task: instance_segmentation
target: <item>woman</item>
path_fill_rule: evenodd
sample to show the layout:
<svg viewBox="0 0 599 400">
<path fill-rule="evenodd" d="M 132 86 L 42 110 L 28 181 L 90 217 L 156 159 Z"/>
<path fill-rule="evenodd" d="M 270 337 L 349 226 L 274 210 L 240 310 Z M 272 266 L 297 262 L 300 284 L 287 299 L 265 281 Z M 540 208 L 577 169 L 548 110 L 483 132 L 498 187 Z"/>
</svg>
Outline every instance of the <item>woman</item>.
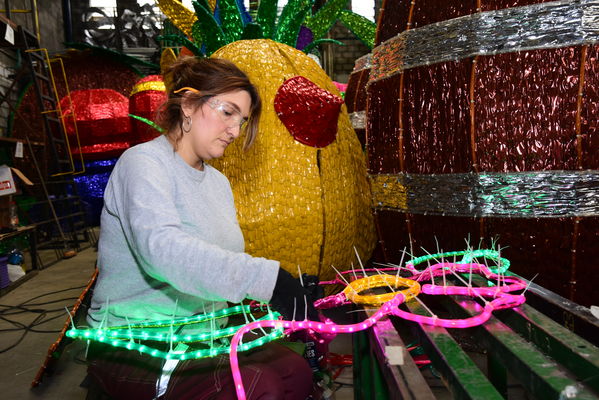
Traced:
<svg viewBox="0 0 599 400">
<path fill-rule="evenodd" d="M 167 134 L 125 151 L 115 166 L 105 191 L 98 261 L 99 274 L 88 315 L 91 327 L 125 325 L 150 320 L 160 320 L 191 315 L 227 307 L 226 301 L 237 303 L 247 298 L 269 303 L 287 319 L 304 319 L 305 288 L 275 261 L 244 254 L 244 240 L 237 221 L 231 188 L 227 178 L 205 162 L 222 156 L 227 146 L 245 130 L 245 146 L 249 147 L 256 136 L 261 104 L 257 91 L 245 74 L 226 60 L 186 58 L 172 66 L 167 75 L 169 86 L 168 99 L 163 107 L 160 120 Z M 96 344 L 89 350 L 90 374 L 112 398 L 142 399 L 159 397 L 169 399 L 227 399 L 235 396 L 227 357 L 182 361 L 173 369 L 173 365 L 145 355 Z M 305 399 L 311 392 L 311 371 L 302 357 L 280 345 L 270 344 L 255 352 L 242 356 L 242 373 L 250 399 Z M 317 319 L 316 312 L 310 304 L 307 318 Z"/>
</svg>

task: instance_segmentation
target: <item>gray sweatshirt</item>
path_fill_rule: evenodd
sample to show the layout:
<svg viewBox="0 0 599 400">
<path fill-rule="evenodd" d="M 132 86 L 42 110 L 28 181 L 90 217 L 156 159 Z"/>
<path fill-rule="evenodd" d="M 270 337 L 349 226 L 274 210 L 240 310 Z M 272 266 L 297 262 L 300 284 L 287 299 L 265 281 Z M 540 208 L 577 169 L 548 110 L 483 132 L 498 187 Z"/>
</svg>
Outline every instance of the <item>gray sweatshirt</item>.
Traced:
<svg viewBox="0 0 599 400">
<path fill-rule="evenodd" d="M 105 190 L 98 254 L 99 274 L 88 315 L 88 324 L 97 328 L 104 319 L 103 326 L 112 326 L 148 320 L 167 319 L 173 316 L 189 316 L 197 313 L 226 307 L 225 301 L 237 303 L 246 298 L 267 301 L 271 299 L 279 268 L 279 262 L 250 256 L 244 252 L 244 239 L 237 221 L 232 192 L 227 178 L 208 164 L 200 171 L 190 166 L 177 154 L 164 135 L 153 140 L 136 146 L 126 151 L 117 162 Z"/>
</svg>

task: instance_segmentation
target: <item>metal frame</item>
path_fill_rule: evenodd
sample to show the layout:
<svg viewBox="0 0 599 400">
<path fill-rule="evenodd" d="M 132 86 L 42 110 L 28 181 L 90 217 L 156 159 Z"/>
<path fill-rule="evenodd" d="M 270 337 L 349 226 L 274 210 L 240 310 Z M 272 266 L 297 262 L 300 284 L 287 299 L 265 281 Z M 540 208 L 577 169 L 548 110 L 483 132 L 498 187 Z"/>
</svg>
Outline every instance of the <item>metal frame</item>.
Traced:
<svg viewBox="0 0 599 400">
<path fill-rule="evenodd" d="M 427 400 L 437 398 L 405 348 L 406 336 L 413 335 L 419 339 L 435 369 L 441 376 L 440 380 L 455 399 L 501 399 L 510 397 L 508 377 L 517 381 L 517 388 L 536 398 L 566 398 L 566 392 L 576 393 L 576 399 L 599 399 L 599 320 L 593 317 L 589 310 L 565 299 L 537 285 L 530 283 L 526 303 L 519 308 L 497 311 L 485 325 L 469 329 L 467 333 L 473 335 L 477 346 L 484 348 L 486 364 L 476 363 L 455 332 L 443 328 L 413 323 L 393 317 L 379 321 L 368 333 L 371 346 L 367 349 L 358 341 L 361 348 L 354 351 L 354 364 L 356 379 L 355 386 L 364 386 L 364 376 L 372 373 L 359 370 L 364 367 L 371 368 L 363 359 L 367 358 L 379 366 L 391 399 L 408 399 Z M 435 299 L 435 307 L 454 318 L 468 317 L 478 312 L 476 301 L 470 298 L 455 296 L 441 296 Z M 403 365 L 390 365 L 386 352 L 389 346 L 403 347 Z M 415 313 L 428 315 L 428 311 L 418 302 L 413 300 L 401 306 Z M 474 280 L 474 284 L 487 286 L 487 282 L 483 278 Z M 356 398 L 362 398 L 356 392 Z"/>
</svg>

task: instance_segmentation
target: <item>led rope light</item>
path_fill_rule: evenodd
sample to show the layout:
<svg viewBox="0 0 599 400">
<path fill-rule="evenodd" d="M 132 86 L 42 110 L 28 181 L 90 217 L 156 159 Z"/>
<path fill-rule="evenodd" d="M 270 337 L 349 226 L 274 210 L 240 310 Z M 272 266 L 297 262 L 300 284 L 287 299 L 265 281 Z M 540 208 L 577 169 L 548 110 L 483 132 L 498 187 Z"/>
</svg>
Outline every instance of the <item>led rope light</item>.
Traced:
<svg viewBox="0 0 599 400">
<path fill-rule="evenodd" d="M 380 309 L 372 316 L 361 322 L 356 324 L 344 325 L 329 324 L 321 322 L 305 320 L 301 321 L 256 321 L 249 324 L 238 331 L 233 337 L 231 341 L 230 364 L 235 386 L 236 393 L 239 400 L 246 400 L 246 396 L 240 371 L 237 354 L 237 350 L 240 346 L 239 344 L 243 335 L 251 330 L 262 327 L 282 327 L 286 329 L 288 333 L 299 330 L 308 329 L 321 333 L 335 334 L 342 333 L 351 333 L 361 331 L 369 328 L 386 315 L 392 312 L 392 308 L 396 308 L 405 301 L 402 293 L 397 293 L 390 301 L 382 305 Z"/>
<path fill-rule="evenodd" d="M 245 313 L 249 313 L 253 310 L 267 311 L 266 307 L 259 307 L 248 305 L 239 305 L 227 308 L 208 313 L 187 317 L 180 317 L 175 319 L 154 321 L 150 321 L 134 324 L 109 327 L 103 329 L 118 329 L 141 328 L 152 328 L 178 326 L 187 325 L 205 322 L 226 317 Z"/>
<path fill-rule="evenodd" d="M 400 292 L 406 301 L 416 296 L 420 293 L 420 284 L 414 280 L 404 278 L 392 275 L 383 274 L 381 275 L 375 275 L 355 280 L 350 283 L 342 292 L 346 298 L 356 304 L 361 304 L 378 306 L 391 300 Z M 398 292 L 388 293 L 376 295 L 361 295 L 360 292 L 375 288 L 389 286 L 397 288 L 402 287 L 408 287 Z"/>
<path fill-rule="evenodd" d="M 280 314 L 271 312 L 259 319 L 247 324 L 194 335 L 151 334 L 146 331 L 137 332 L 138 329 L 151 329 L 195 324 L 242 313 L 249 312 L 257 307 L 240 305 L 211 313 L 190 317 L 158 321 L 150 321 L 134 325 L 110 327 L 103 329 L 71 329 L 66 334 L 70 337 L 92 340 L 166 359 L 184 360 L 211 357 L 230 352 L 230 361 L 237 395 L 240 400 L 246 398 L 239 368 L 237 352 L 257 347 L 297 330 L 308 329 L 325 334 L 352 333 L 367 329 L 386 315 L 393 315 L 419 323 L 452 328 L 463 328 L 479 325 L 488 320 L 494 310 L 514 307 L 525 303 L 524 295 L 512 295 L 507 292 L 526 288 L 526 283 L 515 277 L 501 276 L 509 267 L 509 260 L 499 257 L 499 252 L 492 250 L 476 250 L 472 251 L 446 252 L 416 258 L 407 262 L 406 266 L 414 275 L 408 278 L 391 275 L 375 275 L 355 280 L 346 287 L 343 292 L 323 299 L 324 303 L 347 302 L 348 299 L 361 304 L 382 305 L 373 316 L 357 324 L 343 325 L 313 321 L 290 321 L 278 320 Z M 458 295 L 488 297 L 494 300 L 485 303 L 480 314 L 469 318 L 452 320 L 409 313 L 399 309 L 401 303 L 418 295 L 420 292 L 431 295 Z M 167 342 L 192 342 L 225 337 L 233 335 L 230 347 L 216 347 L 185 352 L 163 351 L 133 342 L 134 339 L 156 340 Z M 432 278 L 444 275 L 446 271 L 453 272 L 482 274 L 488 279 L 498 279 L 498 286 L 493 288 L 485 287 L 455 286 L 435 285 Z M 416 271 L 415 266 L 428 260 L 463 255 L 461 262 L 451 263 L 437 263 L 421 271 Z M 254 328 L 273 328 L 272 332 L 253 341 L 241 344 L 241 337 Z M 363 291 L 384 286 L 407 287 L 401 291 L 379 295 L 359 295 Z M 489 258 L 499 262 L 499 268 L 491 268 L 483 264 L 470 263 L 476 257 Z M 422 286 L 417 282 L 429 279 L 433 282 Z"/>
<path fill-rule="evenodd" d="M 184 360 L 205 358 L 227 353 L 231 350 L 229 346 L 216 347 L 208 349 L 197 350 L 193 350 L 189 352 L 181 353 L 167 351 L 163 351 L 141 344 L 132 341 L 116 340 L 103 336 L 97 336 L 93 335 L 84 338 L 93 340 L 113 346 L 141 352 L 149 355 L 153 357 L 162 358 L 169 360 Z M 260 346 L 284 336 L 284 332 L 283 328 L 278 328 L 267 335 L 249 342 L 243 344 L 238 347 L 239 351 L 245 351 Z M 68 331 L 66 336 L 71 336 Z M 263 321 L 255 321 L 258 322 L 265 322 Z"/>
<path fill-rule="evenodd" d="M 373 316 L 360 323 L 348 325 L 327 324 L 313 321 L 257 321 L 247 325 L 238 331 L 231 340 L 230 363 L 238 400 L 245 400 L 246 396 L 238 364 L 237 349 L 243 335 L 253 329 L 260 327 L 271 327 L 280 326 L 287 329 L 286 333 L 304 329 L 310 329 L 316 332 L 328 334 L 351 333 L 367 329 L 386 315 L 393 315 L 419 323 L 450 328 L 463 328 L 477 326 L 487 321 L 494 310 L 515 307 L 524 303 L 526 299 L 523 295 L 512 295 L 507 292 L 526 288 L 526 284 L 521 280 L 515 277 L 504 277 L 504 282 L 509 282 L 509 285 L 493 287 L 473 287 L 451 286 L 428 284 L 421 286 L 422 293 L 433 295 L 452 295 L 479 296 L 493 298 L 491 302 L 486 302 L 480 314 L 466 319 L 443 319 L 435 316 L 429 317 L 399 310 L 399 305 L 405 301 L 404 293 L 398 292 L 393 294 L 391 300 L 383 304 Z M 413 282 L 444 274 L 446 270 L 457 272 L 483 273 L 487 278 L 502 278 L 484 264 L 458 263 L 438 263 L 422 271 L 414 271 L 415 275 L 405 281 Z M 344 300 L 346 291 L 354 283 L 352 290 L 365 290 L 366 288 L 379 287 L 381 282 L 388 283 L 394 282 L 397 277 L 390 275 L 386 278 L 380 278 L 385 275 L 371 276 L 371 280 L 359 279 L 349 284 L 343 292 L 323 299 L 325 304 L 329 304 Z M 415 263 L 421 262 L 435 257 L 431 256 Z M 443 256 L 454 255 L 453 253 L 443 253 Z M 415 287 L 408 284 L 403 284 L 410 287 L 406 291 Z"/>
<path fill-rule="evenodd" d="M 471 296 L 476 295 L 495 298 L 494 300 L 486 304 L 481 314 L 470 318 L 453 320 L 441 319 L 435 316 L 430 317 L 409 313 L 399 309 L 398 306 L 405 301 L 404 293 L 397 292 L 391 300 L 383 304 L 374 315 L 359 323 L 347 325 L 325 324 L 327 323 L 306 320 L 302 321 L 256 321 L 245 326 L 236 333 L 231 340 L 230 364 L 238 400 L 247 400 L 239 367 L 237 353 L 242 336 L 253 329 L 260 327 L 282 327 L 287 329 L 286 333 L 306 329 L 310 329 L 319 333 L 332 334 L 357 332 L 369 328 L 386 315 L 394 315 L 420 323 L 451 328 L 462 328 L 475 326 L 483 323 L 489 319 L 493 310 L 518 306 L 526 301 L 524 295 L 512 295 L 496 288 L 479 288 L 432 285 L 427 284 L 422 287 L 422 293 L 435 295 L 444 294 L 455 294 Z M 513 285 L 510 290 L 525 287 L 523 281 L 519 286 Z"/>
<path fill-rule="evenodd" d="M 117 329 L 113 327 L 105 329 L 72 329 L 68 331 L 67 336 L 74 338 L 96 340 L 101 337 L 112 339 L 129 339 L 148 340 L 162 342 L 180 342 L 189 343 L 217 339 L 233 335 L 246 324 L 224 328 L 210 332 L 194 334 L 177 335 L 166 332 L 151 333 L 147 330 L 140 331 L 136 327 Z M 256 320 L 272 320 L 274 315 L 268 314 Z M 152 328 L 147 329 L 152 330 Z"/>
<path fill-rule="evenodd" d="M 420 272 L 415 269 L 415 266 L 427 261 L 434 260 L 440 260 L 444 258 L 458 256 L 463 256 L 461 260 L 455 264 L 467 264 L 472 262 L 474 258 L 482 257 L 496 261 L 499 265 L 496 267 L 488 267 L 493 273 L 504 273 L 509 269 L 510 263 L 508 259 L 501 257 L 499 252 L 495 250 L 485 249 L 474 250 L 456 251 L 432 254 L 419 257 L 410 260 L 406 262 L 406 267 L 414 272 Z"/>
<path fill-rule="evenodd" d="M 221 329 L 208 333 L 202 333 L 190 335 L 177 335 L 162 332 L 152 333 L 157 328 L 171 327 L 186 325 L 191 325 L 251 311 L 255 306 L 240 305 L 209 313 L 191 317 L 183 317 L 170 320 L 151 321 L 127 326 L 118 326 L 101 329 L 96 328 L 82 329 L 73 328 L 65 333 L 69 337 L 86 340 L 91 340 L 130 350 L 135 350 L 159 358 L 178 360 L 195 359 L 210 357 L 229 352 L 230 346 L 214 347 L 208 349 L 194 350 L 184 353 L 178 353 L 170 351 L 162 351 L 146 345 L 134 342 L 134 339 L 148 340 L 173 343 L 177 342 L 199 342 L 217 339 L 234 335 L 243 325 Z M 245 351 L 260 346 L 284 336 L 284 331 L 281 327 L 264 336 L 239 346 L 239 351 Z M 270 312 L 255 322 L 278 320 L 280 314 L 276 312 Z M 138 329 L 144 329 L 140 333 Z"/>
<path fill-rule="evenodd" d="M 471 296 L 476 295 L 495 298 L 490 302 L 486 303 L 481 313 L 475 316 L 463 319 L 449 319 L 439 318 L 433 315 L 432 317 L 407 312 L 398 308 L 393 309 L 391 313 L 398 317 L 418 323 L 448 328 L 466 328 L 480 325 L 486 322 L 490 318 L 493 311 L 495 310 L 515 307 L 524 303 L 526 299 L 523 295 L 514 295 L 499 291 L 494 288 L 476 288 L 452 286 L 444 286 L 427 284 L 422 286 L 422 293 L 433 295 L 462 295 Z"/>
<path fill-rule="evenodd" d="M 501 280 L 502 285 L 492 290 L 499 290 L 506 292 L 523 289 L 525 286 L 519 278 L 511 276 L 504 276 L 493 272 L 489 267 L 484 264 L 470 263 L 453 263 L 445 262 L 434 264 L 422 271 L 418 271 L 409 279 L 413 279 L 417 281 L 429 280 L 433 277 L 437 277 L 445 275 L 446 271 L 451 272 L 456 272 L 468 274 L 478 274 L 483 275 L 486 279 L 490 280 L 494 279 Z"/>
</svg>

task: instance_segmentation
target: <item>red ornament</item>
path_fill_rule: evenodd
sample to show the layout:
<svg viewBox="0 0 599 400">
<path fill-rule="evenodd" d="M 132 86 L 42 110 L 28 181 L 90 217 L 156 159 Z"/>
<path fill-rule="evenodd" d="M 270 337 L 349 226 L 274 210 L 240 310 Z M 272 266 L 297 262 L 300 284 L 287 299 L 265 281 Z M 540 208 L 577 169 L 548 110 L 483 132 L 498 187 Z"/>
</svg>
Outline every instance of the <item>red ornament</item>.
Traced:
<svg viewBox="0 0 599 400">
<path fill-rule="evenodd" d="M 130 134 L 130 126 L 128 114 L 128 98 L 111 89 L 91 89 L 71 91 L 72 105 L 67 97 L 63 97 L 60 103 L 66 125 L 67 132 L 70 136 L 71 152 L 76 155 L 82 150 L 83 156 L 87 158 L 86 149 L 99 147 L 110 151 L 113 157 L 116 149 L 118 154 L 128 147 L 131 141 Z M 71 115 L 73 108 L 75 114 L 81 147 L 81 150 L 72 146 L 77 142 L 73 136 L 75 131 Z M 93 151 L 93 158 L 97 158 L 103 154 Z M 115 148 L 114 143 L 120 143 Z"/>
<path fill-rule="evenodd" d="M 285 81 L 279 88 L 274 100 L 275 110 L 280 119 L 295 139 L 302 144 L 318 148 L 322 148 L 332 143 L 336 137 L 338 119 L 343 99 L 319 87 L 303 76 L 296 76 Z"/>
<path fill-rule="evenodd" d="M 162 76 L 158 75 L 150 75 L 141 79 L 134 85 L 130 95 L 129 104 L 129 113 L 155 122 L 158 109 L 167 99 L 165 88 Z M 137 144 L 148 141 L 160 135 L 160 132 L 148 124 L 135 118 L 131 118 L 131 123 L 132 133 Z"/>
</svg>

